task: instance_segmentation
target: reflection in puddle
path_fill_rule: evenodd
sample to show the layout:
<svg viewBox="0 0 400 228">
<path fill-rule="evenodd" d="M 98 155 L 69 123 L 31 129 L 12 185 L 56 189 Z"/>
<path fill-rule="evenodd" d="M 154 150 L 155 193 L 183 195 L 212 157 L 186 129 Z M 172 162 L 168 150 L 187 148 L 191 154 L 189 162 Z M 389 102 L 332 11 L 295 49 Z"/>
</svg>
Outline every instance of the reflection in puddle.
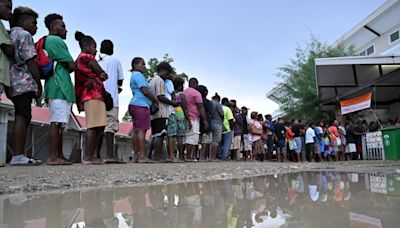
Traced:
<svg viewBox="0 0 400 228">
<path fill-rule="evenodd" d="M 7 228 L 22 227 L 26 228 L 51 227 L 83 228 L 96 227 L 180 227 L 225 227 L 229 228 L 240 227 L 398 227 L 400 223 L 400 180 L 399 176 L 369 174 L 322 172 L 305 172 L 281 175 L 249 178 L 244 179 L 156 186 L 92 190 L 28 196 L 18 195 L 0 199 L 0 227 Z"/>
</svg>

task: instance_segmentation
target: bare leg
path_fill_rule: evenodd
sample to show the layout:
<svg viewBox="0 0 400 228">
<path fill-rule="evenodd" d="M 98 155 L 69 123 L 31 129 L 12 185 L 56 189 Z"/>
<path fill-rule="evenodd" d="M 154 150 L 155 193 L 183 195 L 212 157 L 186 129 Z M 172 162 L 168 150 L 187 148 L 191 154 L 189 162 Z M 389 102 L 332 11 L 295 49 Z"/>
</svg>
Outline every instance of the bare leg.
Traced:
<svg viewBox="0 0 400 228">
<path fill-rule="evenodd" d="M 61 126 L 57 123 L 51 123 L 50 125 L 50 129 L 49 142 L 50 146 L 49 155 L 47 161 L 48 162 L 56 161 L 58 158 L 58 153 L 60 146 L 60 130 Z"/>
<path fill-rule="evenodd" d="M 84 155 L 83 160 L 87 161 L 91 161 L 93 159 L 93 155 L 95 147 L 96 135 L 96 130 L 93 128 L 89 129 L 87 129 L 86 136 L 86 142 Z"/>
<path fill-rule="evenodd" d="M 104 133 L 106 144 L 107 154 L 106 158 L 111 159 L 116 159 L 116 156 L 114 150 L 114 133 L 110 132 L 106 132 Z M 101 141 L 99 144 L 101 148 Z"/>
<path fill-rule="evenodd" d="M 133 162 L 137 162 L 139 158 L 138 153 L 137 141 L 138 135 L 138 129 L 133 129 L 132 142 L 132 148 L 134 152 L 134 155 Z"/>
<path fill-rule="evenodd" d="M 138 162 L 145 161 L 149 160 L 148 159 L 145 155 L 145 131 L 147 130 L 141 129 L 137 129 L 134 131 L 138 133 L 136 133 L 136 138 L 135 142 L 136 146 L 136 150 L 135 153 L 137 153 Z"/>
<path fill-rule="evenodd" d="M 287 162 L 288 161 L 287 158 L 287 152 L 285 148 L 282 148 L 283 160 L 283 162 Z"/>
<path fill-rule="evenodd" d="M 154 143 L 155 155 L 155 159 L 161 161 L 159 160 L 164 160 L 163 151 L 163 141 L 164 137 L 162 136 L 158 136 L 160 137 L 156 137 Z"/>
<path fill-rule="evenodd" d="M 212 161 L 216 160 L 217 152 L 218 148 L 218 144 L 212 144 L 211 147 L 211 153 L 210 160 Z"/>
<path fill-rule="evenodd" d="M 195 159 L 194 152 L 194 146 L 189 144 L 186 144 L 186 145 L 188 156 L 189 161 L 191 159 Z"/>
<path fill-rule="evenodd" d="M 184 160 L 185 158 L 184 154 L 185 146 L 184 142 L 183 141 L 183 137 L 181 136 L 177 136 L 178 146 L 179 154 L 179 158 L 180 160 Z"/>
<path fill-rule="evenodd" d="M 281 158 L 282 148 L 277 147 L 276 151 L 277 161 L 280 162 L 281 162 Z"/>
<path fill-rule="evenodd" d="M 174 137 L 172 136 L 168 136 L 167 139 L 168 155 L 168 156 L 170 160 L 174 160 L 176 159 L 174 151 Z"/>
<path fill-rule="evenodd" d="M 14 152 L 13 156 L 25 154 L 24 153 L 24 150 L 27 132 L 28 127 L 30 122 L 30 120 L 24 117 L 20 116 L 16 116 L 15 118 L 14 127 Z"/>
<path fill-rule="evenodd" d="M 102 145 L 103 136 L 104 128 L 106 127 L 96 127 L 96 137 L 95 146 L 96 154 L 95 154 L 98 159 L 100 159 L 100 152 Z M 112 152 L 114 151 L 112 150 L 111 150 Z"/>
</svg>

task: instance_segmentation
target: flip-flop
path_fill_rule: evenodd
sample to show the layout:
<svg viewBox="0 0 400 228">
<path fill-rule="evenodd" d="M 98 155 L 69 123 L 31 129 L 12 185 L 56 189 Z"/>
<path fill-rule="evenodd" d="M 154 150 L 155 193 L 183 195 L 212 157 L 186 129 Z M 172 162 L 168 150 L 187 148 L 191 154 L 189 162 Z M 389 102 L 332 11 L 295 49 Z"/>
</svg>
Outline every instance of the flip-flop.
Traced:
<svg viewBox="0 0 400 228">
<path fill-rule="evenodd" d="M 52 166 L 67 165 L 72 165 L 72 163 L 64 160 L 62 159 L 60 160 L 63 160 L 58 162 L 52 163 L 50 163 L 46 162 L 46 165 Z"/>
<path fill-rule="evenodd" d="M 11 164 L 11 166 L 37 166 L 43 164 L 41 160 L 37 159 L 35 159 L 29 158 L 29 159 L 28 163 L 21 163 Z"/>
<path fill-rule="evenodd" d="M 123 161 L 118 159 L 104 159 L 104 163 L 107 164 L 125 164 L 127 163 Z"/>
<path fill-rule="evenodd" d="M 141 164 L 146 163 L 155 163 L 157 162 L 149 159 L 140 160 L 140 159 L 136 162 L 139 163 L 143 163 Z"/>
</svg>

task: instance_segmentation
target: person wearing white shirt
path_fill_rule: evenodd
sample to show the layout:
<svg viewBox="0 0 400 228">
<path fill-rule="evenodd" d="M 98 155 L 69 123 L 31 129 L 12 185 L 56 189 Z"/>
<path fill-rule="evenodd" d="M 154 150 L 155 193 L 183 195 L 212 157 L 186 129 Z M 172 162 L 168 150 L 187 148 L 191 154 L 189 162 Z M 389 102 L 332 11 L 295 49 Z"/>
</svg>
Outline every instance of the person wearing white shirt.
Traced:
<svg viewBox="0 0 400 228">
<path fill-rule="evenodd" d="M 305 140 L 306 146 L 306 159 L 309 161 L 311 161 L 314 154 L 314 138 L 316 137 L 315 132 L 313 128 L 314 128 L 314 124 L 313 123 L 309 123 L 309 126 L 306 132 Z"/>
<path fill-rule="evenodd" d="M 122 91 L 121 87 L 124 79 L 121 63 L 116 57 L 112 56 L 114 52 L 114 46 L 111 40 L 105 40 L 101 43 L 99 64 L 102 68 L 108 75 L 108 79 L 103 82 L 105 87 L 106 91 L 110 93 L 113 99 L 114 106 L 112 110 L 107 111 L 107 120 L 108 124 L 105 129 L 104 132 L 107 148 L 107 153 L 105 161 L 107 163 L 121 163 L 121 161 L 117 159 L 116 154 L 114 150 L 114 137 L 115 133 L 119 130 L 119 117 L 118 119 L 119 105 L 118 94 Z M 98 150 L 98 154 L 101 147 L 101 141 Z"/>
</svg>

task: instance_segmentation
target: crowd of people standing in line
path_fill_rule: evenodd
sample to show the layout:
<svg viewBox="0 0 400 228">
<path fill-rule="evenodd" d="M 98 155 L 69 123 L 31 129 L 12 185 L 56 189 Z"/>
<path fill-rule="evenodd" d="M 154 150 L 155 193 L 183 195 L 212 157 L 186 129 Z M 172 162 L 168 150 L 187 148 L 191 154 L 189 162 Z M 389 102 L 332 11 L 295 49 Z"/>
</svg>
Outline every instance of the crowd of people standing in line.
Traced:
<svg viewBox="0 0 400 228">
<path fill-rule="evenodd" d="M 130 85 L 133 95 L 128 110 L 132 118 L 133 129 L 132 144 L 134 153 L 133 161 L 139 163 L 197 161 L 244 160 L 272 160 L 275 155 L 277 161 L 297 161 L 357 159 L 361 158 L 360 134 L 366 133 L 362 126 L 350 124 L 344 126 L 335 121 L 330 125 L 323 122 L 305 124 L 299 120 L 285 122 L 282 118 L 273 123 L 271 115 L 262 115 L 253 110 L 248 117 L 248 107 L 237 108 L 236 100 L 220 97 L 217 93 L 209 100 L 207 87 L 199 84 L 198 78 L 189 79 L 188 88 L 184 89 L 185 79 L 174 75 L 173 67 L 167 62 L 161 62 L 149 82 L 144 75 L 146 70 L 145 59 L 136 56 L 131 63 L 131 72 Z M 27 7 L 16 7 L 12 13 L 12 0 L 0 0 L 0 19 L 10 22 L 10 32 L 0 23 L 0 66 L 0 84 L 13 103 L 15 108 L 13 154 L 10 164 L 15 165 L 36 165 L 42 162 L 24 155 L 24 148 L 27 131 L 32 117 L 31 112 L 32 100 L 40 97 L 43 93 L 48 103 L 51 115 L 50 120 L 48 165 L 69 165 L 73 163 L 63 155 L 63 133 L 69 121 L 72 105 L 75 101 L 79 111 L 84 111 L 87 130 L 82 164 L 125 163 L 118 159 L 114 150 L 114 135 L 118 130 L 118 98 L 124 78 L 120 61 L 113 56 L 114 48 L 112 41 L 104 40 L 100 46 L 100 57 L 96 60 L 97 46 L 95 39 L 80 32 L 74 34 L 82 51 L 74 62 L 65 42 L 67 31 L 62 15 L 52 13 L 46 16 L 44 22 L 49 32 L 47 36 L 41 38 L 44 46 L 40 47 L 34 43 L 33 38 L 37 31 L 37 12 Z M 51 76 L 45 78 L 44 89 L 41 83 L 42 76 L 41 67 L 36 63 L 42 48 L 54 66 Z M 97 158 L 104 138 L 107 146 L 107 154 L 105 159 Z M 113 103 L 111 109 L 106 108 L 106 91 L 111 95 Z M 145 133 L 151 128 L 152 138 L 150 145 L 146 147 Z M 70 73 L 75 72 L 75 85 L 73 85 Z M 167 143 L 166 156 L 164 152 L 164 138 Z"/>
<path fill-rule="evenodd" d="M 118 94 L 124 78 L 120 61 L 112 56 L 115 49 L 111 40 L 105 40 L 101 43 L 99 60 L 96 59 L 96 41 L 91 37 L 79 32 L 75 32 L 75 37 L 79 44 L 81 52 L 76 60 L 73 59 L 64 41 L 67 36 L 67 30 L 62 15 L 53 13 L 46 16 L 44 22 L 49 33 L 34 43 L 33 38 L 37 31 L 37 19 L 39 15 L 33 10 L 27 7 L 17 7 L 12 11 L 12 0 L 0 0 L 0 19 L 10 22 L 11 31 L 7 31 L 0 20 L 0 93 L 5 92 L 8 98 L 13 102 L 15 111 L 15 119 L 13 129 L 13 136 L 11 165 L 38 165 L 42 163 L 40 160 L 27 157 L 24 153 L 24 149 L 27 132 L 32 116 L 31 104 L 33 100 L 40 98 L 43 92 L 50 111 L 49 150 L 48 158 L 46 162 L 49 165 L 69 165 L 73 162 L 66 158 L 62 150 L 63 146 L 63 134 L 70 118 L 72 105 L 75 101 L 79 111 L 84 111 L 87 130 L 85 149 L 82 164 L 122 163 L 116 156 L 114 149 L 114 135 L 118 130 Z M 49 77 L 43 73 L 44 67 L 37 62 L 40 57 L 48 58 L 50 66 Z M 105 159 L 98 159 L 96 155 L 100 150 L 104 136 L 107 146 L 107 155 Z M 105 100 L 106 90 L 112 97 L 112 109 L 106 110 Z M 73 84 L 70 75 L 73 71 L 75 75 L 75 87 Z M 42 88 L 41 79 L 45 79 L 44 88 Z"/>
</svg>

